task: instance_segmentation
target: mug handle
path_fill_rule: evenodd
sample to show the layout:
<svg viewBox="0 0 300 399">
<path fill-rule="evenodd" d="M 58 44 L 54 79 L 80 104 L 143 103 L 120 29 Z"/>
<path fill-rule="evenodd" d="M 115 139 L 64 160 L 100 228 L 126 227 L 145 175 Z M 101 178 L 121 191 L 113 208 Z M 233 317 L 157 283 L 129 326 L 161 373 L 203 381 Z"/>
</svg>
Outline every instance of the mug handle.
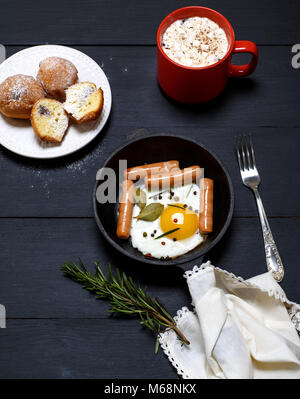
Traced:
<svg viewBox="0 0 300 399">
<path fill-rule="evenodd" d="M 232 54 L 241 53 L 249 53 L 253 56 L 249 64 L 239 65 L 234 65 L 229 62 L 228 75 L 231 77 L 244 77 L 250 75 L 255 69 L 257 65 L 258 57 L 258 52 L 256 44 L 250 41 L 235 41 L 234 47 L 232 53 Z"/>
</svg>

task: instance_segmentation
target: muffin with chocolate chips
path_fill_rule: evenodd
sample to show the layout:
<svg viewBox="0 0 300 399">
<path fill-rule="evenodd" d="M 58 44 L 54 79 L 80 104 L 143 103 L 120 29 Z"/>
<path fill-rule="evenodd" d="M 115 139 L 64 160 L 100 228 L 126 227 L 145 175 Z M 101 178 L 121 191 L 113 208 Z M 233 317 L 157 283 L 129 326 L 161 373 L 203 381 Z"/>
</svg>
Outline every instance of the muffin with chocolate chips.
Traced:
<svg viewBox="0 0 300 399">
<path fill-rule="evenodd" d="M 102 111 L 104 102 L 103 92 L 101 88 L 97 88 L 95 84 L 91 82 L 81 82 L 71 86 L 70 88 L 66 90 L 66 100 L 64 104 L 64 108 L 73 121 L 80 124 L 86 122 L 97 119 L 100 115 Z"/>
<path fill-rule="evenodd" d="M 62 103 L 53 99 L 44 98 L 36 102 L 32 110 L 31 115 L 31 120 L 32 126 L 37 136 L 42 140 L 48 142 L 60 143 L 62 141 L 69 124 L 69 119 L 63 107 Z"/>
<path fill-rule="evenodd" d="M 22 119 L 29 119 L 34 104 L 40 99 L 45 97 L 45 93 L 40 83 L 30 76 L 19 74 L 18 75 L 10 76 L 0 84 L 0 112 L 7 117 Z"/>
</svg>

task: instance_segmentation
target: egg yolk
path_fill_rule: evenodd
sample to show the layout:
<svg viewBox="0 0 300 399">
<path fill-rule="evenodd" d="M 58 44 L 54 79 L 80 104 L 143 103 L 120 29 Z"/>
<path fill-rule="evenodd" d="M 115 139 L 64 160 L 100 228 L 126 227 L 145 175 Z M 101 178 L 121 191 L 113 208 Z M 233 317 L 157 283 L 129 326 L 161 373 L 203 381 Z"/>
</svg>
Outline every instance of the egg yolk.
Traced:
<svg viewBox="0 0 300 399">
<path fill-rule="evenodd" d="M 185 239 L 193 235 L 197 231 L 198 225 L 198 217 L 194 211 L 184 208 L 184 204 L 172 204 L 172 206 L 170 205 L 165 208 L 161 216 L 160 223 L 161 228 L 164 233 L 174 229 L 180 228 L 174 232 L 167 235 L 168 238 L 179 240 Z"/>
</svg>

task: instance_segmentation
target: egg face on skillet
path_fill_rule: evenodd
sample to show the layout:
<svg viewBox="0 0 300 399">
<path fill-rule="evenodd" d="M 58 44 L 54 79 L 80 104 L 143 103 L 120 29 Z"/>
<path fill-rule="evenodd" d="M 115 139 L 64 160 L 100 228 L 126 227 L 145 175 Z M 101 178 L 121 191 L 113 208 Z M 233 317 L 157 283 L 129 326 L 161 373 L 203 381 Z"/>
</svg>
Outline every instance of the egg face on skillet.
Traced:
<svg viewBox="0 0 300 399">
<path fill-rule="evenodd" d="M 200 197 L 200 190 L 198 184 L 190 184 L 172 189 L 164 192 L 154 191 L 148 191 L 143 182 L 135 185 L 145 192 L 148 205 L 154 202 L 164 205 L 164 209 L 159 218 L 151 222 L 137 219 L 135 218 L 140 212 L 140 208 L 136 203 L 134 206 L 130 234 L 132 246 L 147 256 L 160 259 L 171 258 L 175 258 L 192 250 L 204 241 L 204 237 L 199 233 L 198 228 Z M 159 236 L 168 233 L 162 237 Z"/>
</svg>

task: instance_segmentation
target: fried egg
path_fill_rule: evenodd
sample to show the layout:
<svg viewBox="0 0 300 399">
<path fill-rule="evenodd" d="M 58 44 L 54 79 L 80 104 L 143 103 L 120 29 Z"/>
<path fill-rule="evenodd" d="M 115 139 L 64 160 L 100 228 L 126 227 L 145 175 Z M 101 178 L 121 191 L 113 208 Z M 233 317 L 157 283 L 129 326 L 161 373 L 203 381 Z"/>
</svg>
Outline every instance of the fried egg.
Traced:
<svg viewBox="0 0 300 399">
<path fill-rule="evenodd" d="M 175 258 L 192 250 L 204 241 L 204 236 L 199 233 L 198 226 L 200 198 L 200 190 L 198 184 L 189 184 L 184 186 L 173 188 L 164 192 L 154 191 L 148 191 L 144 183 L 138 183 L 135 185 L 145 192 L 147 199 L 147 205 L 154 202 L 157 202 L 164 205 L 164 209 L 159 218 L 152 222 L 136 219 L 141 210 L 137 204 L 134 205 L 130 234 L 132 246 L 138 250 L 146 256 L 162 259 L 171 258 Z M 160 238 L 160 236 L 171 231 L 172 232 Z"/>
</svg>

